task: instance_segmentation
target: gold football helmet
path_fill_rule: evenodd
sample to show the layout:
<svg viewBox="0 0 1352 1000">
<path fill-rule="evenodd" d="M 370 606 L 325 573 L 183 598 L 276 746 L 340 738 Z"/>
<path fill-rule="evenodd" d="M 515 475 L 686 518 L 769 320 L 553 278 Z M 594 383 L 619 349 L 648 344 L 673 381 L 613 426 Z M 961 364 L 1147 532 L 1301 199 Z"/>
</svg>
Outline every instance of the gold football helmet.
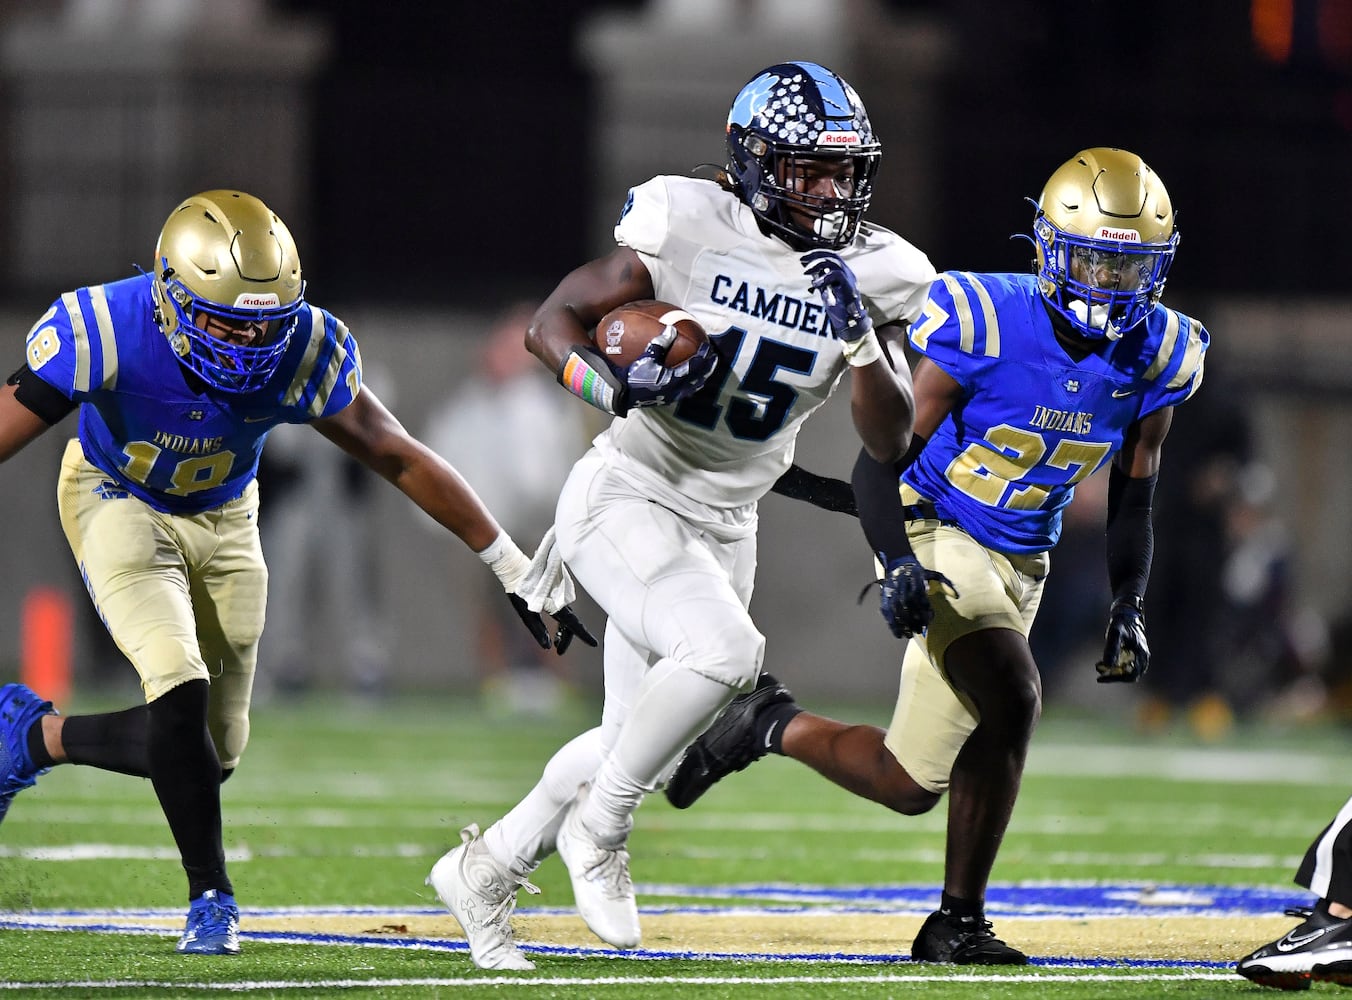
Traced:
<svg viewBox="0 0 1352 1000">
<path fill-rule="evenodd" d="M 1050 175 L 1038 201 L 1033 230 L 1039 288 L 1046 300 L 1083 336 L 1093 339 L 1116 339 L 1141 322 L 1160 300 L 1179 239 L 1170 199 L 1159 177 L 1135 154 L 1121 149 L 1098 147 L 1079 152 Z"/>
<path fill-rule="evenodd" d="M 257 390 L 274 374 L 286 350 L 299 312 L 305 304 L 299 257 L 295 242 L 283 221 L 256 197 L 234 190 L 212 190 L 189 197 L 174 209 L 160 233 L 152 278 L 156 320 L 182 363 L 215 388 L 236 393 Z M 201 329 L 196 321 L 205 314 L 206 325 L 249 330 L 254 336 L 248 344 L 232 342 Z"/>
</svg>

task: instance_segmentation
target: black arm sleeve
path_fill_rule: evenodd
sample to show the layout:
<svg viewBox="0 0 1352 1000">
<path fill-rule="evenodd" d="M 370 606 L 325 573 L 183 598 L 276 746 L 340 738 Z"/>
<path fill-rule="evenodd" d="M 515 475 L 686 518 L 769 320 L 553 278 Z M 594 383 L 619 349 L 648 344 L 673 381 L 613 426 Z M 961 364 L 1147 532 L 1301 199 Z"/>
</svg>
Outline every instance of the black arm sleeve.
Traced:
<svg viewBox="0 0 1352 1000">
<path fill-rule="evenodd" d="M 809 503 L 826 510 L 858 516 L 854 491 L 850 483 L 840 480 L 815 474 L 794 464 L 771 486 L 772 492 Z"/>
<path fill-rule="evenodd" d="M 873 459 L 865 449 L 861 450 L 853 470 L 852 479 L 861 525 L 871 548 L 875 554 L 884 554 L 883 563 L 912 553 L 905 529 L 906 521 L 899 493 L 899 476 L 923 443 L 920 439 L 913 439 L 911 448 L 900 462 L 883 464 Z"/>
<path fill-rule="evenodd" d="M 15 386 L 15 398 L 27 408 L 49 425 L 54 425 L 76 408 L 77 404 L 31 371 L 25 364 L 6 379 L 6 384 Z"/>
<path fill-rule="evenodd" d="M 1139 608 L 1144 597 L 1153 555 L 1152 501 L 1157 479 L 1155 475 L 1142 479 L 1130 478 L 1114 463 L 1110 468 L 1106 538 L 1108 576 L 1115 603 L 1128 601 Z"/>
</svg>

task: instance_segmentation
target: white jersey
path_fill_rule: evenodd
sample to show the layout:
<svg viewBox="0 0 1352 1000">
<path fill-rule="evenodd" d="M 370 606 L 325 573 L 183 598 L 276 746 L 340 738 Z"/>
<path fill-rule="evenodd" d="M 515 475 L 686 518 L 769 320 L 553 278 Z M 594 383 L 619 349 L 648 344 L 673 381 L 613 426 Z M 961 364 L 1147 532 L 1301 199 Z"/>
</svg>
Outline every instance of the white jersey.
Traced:
<svg viewBox="0 0 1352 1000">
<path fill-rule="evenodd" d="M 703 389 L 675 405 L 639 408 L 615 422 L 595 441 L 599 450 L 624 464 L 639 463 L 641 476 L 702 504 L 723 508 L 741 507 L 760 499 L 792 463 L 797 435 L 805 418 L 829 397 L 847 366 L 840 341 L 832 337 L 819 296 L 811 290 L 798 251 L 761 232 L 751 211 L 741 200 L 712 181 L 676 176 L 659 176 L 633 189 L 615 230 L 616 242 L 637 251 L 650 273 L 656 299 L 681 305 L 704 326 L 723 359 Z M 865 223 L 852 243 L 839 253 L 856 275 L 864 304 L 876 325 L 917 318 L 936 272 L 925 254 L 889 230 Z"/>
</svg>

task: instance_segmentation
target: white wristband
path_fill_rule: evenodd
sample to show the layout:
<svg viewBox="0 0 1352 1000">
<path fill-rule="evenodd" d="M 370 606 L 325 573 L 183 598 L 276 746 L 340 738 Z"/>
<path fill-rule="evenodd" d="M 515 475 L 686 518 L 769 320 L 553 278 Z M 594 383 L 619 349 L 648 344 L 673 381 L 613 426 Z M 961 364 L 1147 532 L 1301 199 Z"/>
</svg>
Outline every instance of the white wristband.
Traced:
<svg viewBox="0 0 1352 1000">
<path fill-rule="evenodd" d="M 499 579 L 507 593 L 515 593 L 530 570 L 531 562 L 504 530 L 491 544 L 477 554 Z"/>
<path fill-rule="evenodd" d="M 881 346 L 874 331 L 871 330 L 863 336 L 853 341 L 845 341 L 843 345 L 843 352 L 849 365 L 853 367 L 864 367 L 883 357 Z"/>
</svg>

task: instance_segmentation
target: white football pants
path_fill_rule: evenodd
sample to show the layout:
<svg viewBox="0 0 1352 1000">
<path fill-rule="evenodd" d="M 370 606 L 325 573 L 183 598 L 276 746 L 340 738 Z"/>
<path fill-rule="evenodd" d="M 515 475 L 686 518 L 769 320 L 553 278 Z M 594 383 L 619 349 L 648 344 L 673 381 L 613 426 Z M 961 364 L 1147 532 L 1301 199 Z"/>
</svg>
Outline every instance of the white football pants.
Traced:
<svg viewBox="0 0 1352 1000">
<path fill-rule="evenodd" d="M 582 784 L 592 782 L 582 821 L 601 842 L 622 843 L 642 796 L 656 788 L 682 753 L 739 691 L 751 689 L 760 673 L 765 641 L 747 612 L 754 581 L 757 519 L 754 504 L 730 511 L 699 504 L 663 488 L 650 471 L 626 468 L 624 458 L 591 450 L 576 464 L 561 493 L 555 522 L 560 552 L 574 576 L 608 616 L 604 641 L 604 703 L 601 726 L 572 740 L 553 756 L 535 788 L 485 835 L 492 855 L 522 875 L 553 851 L 556 831 Z"/>
</svg>

